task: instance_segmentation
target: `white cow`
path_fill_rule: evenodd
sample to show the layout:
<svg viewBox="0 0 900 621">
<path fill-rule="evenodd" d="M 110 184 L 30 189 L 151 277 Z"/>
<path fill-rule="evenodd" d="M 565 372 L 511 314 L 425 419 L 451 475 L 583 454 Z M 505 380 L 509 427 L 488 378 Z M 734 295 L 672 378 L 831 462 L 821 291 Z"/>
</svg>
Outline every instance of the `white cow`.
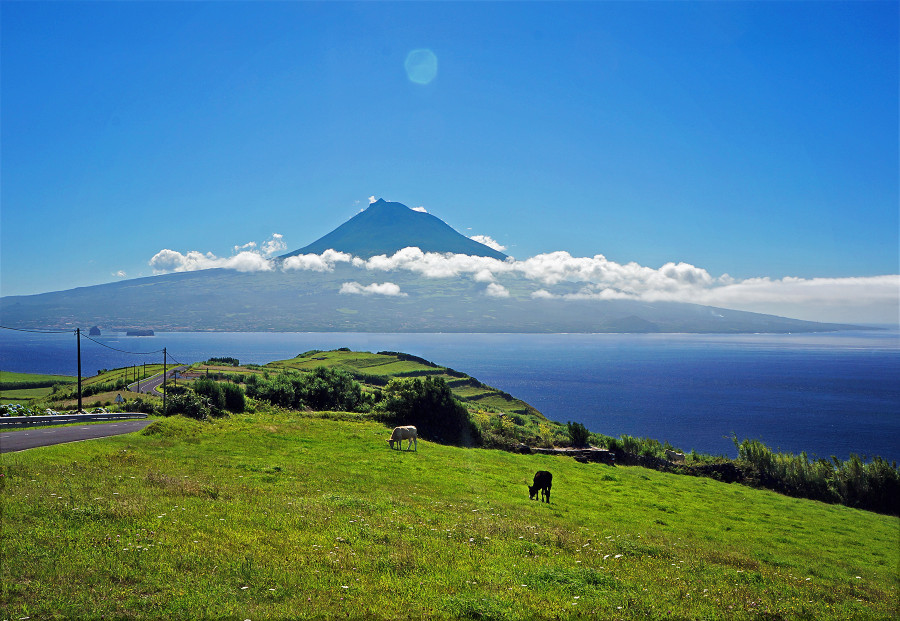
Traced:
<svg viewBox="0 0 900 621">
<path fill-rule="evenodd" d="M 685 454 L 677 452 L 666 449 L 665 452 L 667 460 L 674 463 L 685 463 Z"/>
<path fill-rule="evenodd" d="M 387 440 L 392 450 L 394 447 L 394 443 L 397 442 L 398 446 L 398 450 L 402 448 L 402 440 L 408 440 L 409 442 L 407 449 L 408 450 L 415 444 L 415 449 L 417 452 L 417 431 L 416 426 L 409 426 L 401 426 L 395 427 L 390 438 Z"/>
</svg>

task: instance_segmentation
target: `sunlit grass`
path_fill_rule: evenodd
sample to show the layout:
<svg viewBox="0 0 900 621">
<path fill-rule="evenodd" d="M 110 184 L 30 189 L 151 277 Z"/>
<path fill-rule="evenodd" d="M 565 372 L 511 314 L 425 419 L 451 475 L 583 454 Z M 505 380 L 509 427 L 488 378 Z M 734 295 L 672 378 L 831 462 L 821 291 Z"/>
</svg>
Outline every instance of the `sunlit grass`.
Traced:
<svg viewBox="0 0 900 621">
<path fill-rule="evenodd" d="M 897 518 L 781 496 L 770 492 L 642 469 L 577 463 L 572 459 L 455 448 L 420 441 L 418 453 L 388 450 L 386 428 L 375 423 L 326 420 L 292 414 L 264 414 L 203 423 L 177 417 L 158 421 L 147 433 L 2 455 L 2 618 L 199 618 L 434 617 L 516 619 L 551 618 L 893 618 L 897 600 Z M 539 468 L 554 472 L 553 504 L 528 501 L 526 485 Z"/>
</svg>

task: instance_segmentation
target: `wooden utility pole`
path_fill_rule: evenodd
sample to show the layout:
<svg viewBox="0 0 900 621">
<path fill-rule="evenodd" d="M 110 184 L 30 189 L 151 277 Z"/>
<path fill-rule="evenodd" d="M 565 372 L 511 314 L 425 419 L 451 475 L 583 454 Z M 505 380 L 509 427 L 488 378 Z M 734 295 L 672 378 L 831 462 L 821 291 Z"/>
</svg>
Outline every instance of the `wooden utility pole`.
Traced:
<svg viewBox="0 0 900 621">
<path fill-rule="evenodd" d="M 76 328 L 77 346 L 77 372 L 78 376 L 77 380 L 78 386 L 78 413 L 83 412 L 82 399 L 81 357 L 80 340 L 80 328 Z"/>
<path fill-rule="evenodd" d="M 163 384 L 163 415 L 165 416 L 167 411 L 166 408 L 166 385 L 167 363 L 167 357 L 166 348 L 163 348 L 164 358 Z"/>
</svg>

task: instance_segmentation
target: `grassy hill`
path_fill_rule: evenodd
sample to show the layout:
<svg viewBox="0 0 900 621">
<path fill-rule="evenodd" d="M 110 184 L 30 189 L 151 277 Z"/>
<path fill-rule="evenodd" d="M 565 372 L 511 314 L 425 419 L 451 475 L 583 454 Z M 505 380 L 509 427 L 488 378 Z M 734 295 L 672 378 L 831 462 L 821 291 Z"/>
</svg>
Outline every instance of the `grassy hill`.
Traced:
<svg viewBox="0 0 900 621">
<path fill-rule="evenodd" d="M 819 323 L 691 304 L 626 300 L 535 299 L 531 295 L 542 286 L 520 274 L 501 274 L 496 281 L 509 291 L 510 297 L 486 296 L 486 285 L 467 278 L 428 278 L 410 271 L 376 272 L 338 263 L 331 272 L 281 271 L 246 273 L 220 269 L 168 274 L 35 295 L 0 297 L 0 312 L 6 326 L 23 328 L 101 325 L 110 329 L 150 329 L 164 331 L 450 332 L 596 333 L 601 332 L 781 333 L 858 329 L 853 326 Z M 352 281 L 364 286 L 388 281 L 397 285 L 406 296 L 371 296 L 340 293 L 344 284 Z M 562 282 L 552 288 L 557 295 L 577 294 L 582 285 Z"/>
<path fill-rule="evenodd" d="M 504 392 L 486 385 L 466 374 L 411 355 L 398 352 L 355 352 L 348 349 L 330 351 L 310 351 L 292 359 L 265 364 L 266 369 L 290 369 L 308 371 L 320 366 L 337 368 L 348 372 L 371 390 L 384 385 L 393 377 L 417 377 L 428 376 L 439 377 L 446 381 L 455 396 L 470 405 L 469 409 L 475 413 L 504 413 L 518 415 L 522 425 L 547 422 L 546 418 L 532 406 Z"/>
<path fill-rule="evenodd" d="M 77 378 L 70 376 L 23 373 L 4 371 L 0 371 L 0 404 L 13 403 L 19 403 L 27 405 L 45 398 L 51 395 L 54 385 L 61 385 L 77 382 Z"/>
<path fill-rule="evenodd" d="M 3 514 L 0 617 L 9 618 L 415 618 L 525 619 L 546 618 L 652 618 L 895 619 L 898 594 L 897 518 L 799 499 L 707 479 L 672 475 L 641 468 L 578 463 L 569 458 L 459 448 L 420 441 L 418 452 L 390 451 L 385 426 L 366 420 L 324 420 L 314 413 L 285 413 L 272 410 L 201 423 L 179 417 L 161 419 L 142 433 L 4 455 L 0 471 Z M 539 468 L 553 472 L 552 504 L 528 501 L 526 485 Z"/>
</svg>

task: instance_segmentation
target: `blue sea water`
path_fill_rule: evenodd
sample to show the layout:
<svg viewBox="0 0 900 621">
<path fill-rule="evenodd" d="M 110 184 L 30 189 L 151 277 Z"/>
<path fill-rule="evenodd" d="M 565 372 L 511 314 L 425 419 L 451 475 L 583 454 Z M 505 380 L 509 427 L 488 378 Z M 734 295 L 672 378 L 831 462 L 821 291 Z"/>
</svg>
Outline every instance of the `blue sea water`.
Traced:
<svg viewBox="0 0 900 621">
<path fill-rule="evenodd" d="M 161 361 L 164 346 L 171 361 L 192 362 L 214 356 L 233 356 L 248 364 L 288 358 L 311 349 L 349 348 L 370 351 L 393 350 L 411 353 L 464 372 L 527 401 L 553 420 L 581 422 L 593 431 L 611 435 L 649 436 L 688 450 L 733 456 L 737 453 L 729 436 L 760 439 L 775 450 L 846 459 L 851 453 L 900 460 L 900 333 L 896 330 L 790 335 L 490 334 L 248 333 L 160 333 L 153 337 L 102 336 L 95 342 L 82 337 L 82 375 L 93 375 L 98 369 Z M 0 330 L 0 370 L 76 374 L 75 334 L 38 334 Z M 123 352 L 154 352 L 148 355 Z"/>
</svg>

